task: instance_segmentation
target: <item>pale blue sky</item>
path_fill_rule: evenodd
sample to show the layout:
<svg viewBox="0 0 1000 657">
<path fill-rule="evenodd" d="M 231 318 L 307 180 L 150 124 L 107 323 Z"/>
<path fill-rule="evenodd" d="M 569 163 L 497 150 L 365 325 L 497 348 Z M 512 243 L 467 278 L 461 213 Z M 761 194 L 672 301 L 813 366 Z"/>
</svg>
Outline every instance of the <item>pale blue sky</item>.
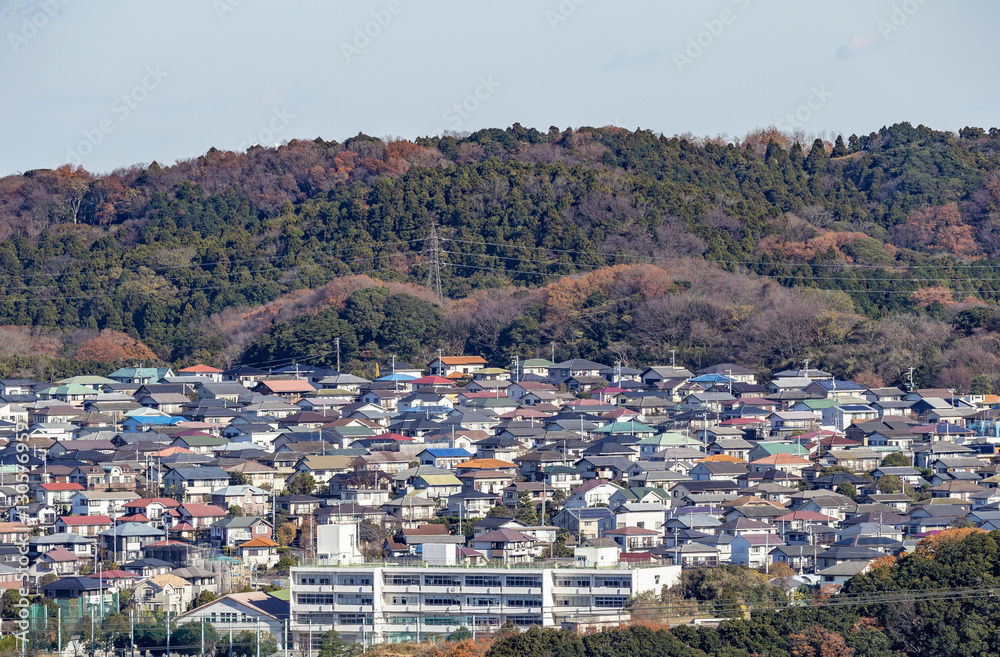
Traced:
<svg viewBox="0 0 1000 657">
<path fill-rule="evenodd" d="M 995 1 L 887 0 L 739 0 L 611 2 L 600 0 L 509 0 L 491 2 L 412 0 L 286 0 L 280 3 L 266 0 L 0 0 L 0 64 L 4 89 L 0 110 L 4 137 L 0 151 L 0 175 L 74 161 L 98 173 L 124 165 L 195 157 L 213 146 L 227 150 L 297 138 L 345 139 L 358 133 L 407 137 L 520 124 L 538 128 L 613 124 L 671 134 L 736 135 L 771 123 L 814 133 L 867 133 L 900 120 L 953 131 L 967 125 L 996 126 L 1000 92 L 991 77 L 1000 49 L 994 30 L 1000 23 L 1000 4 Z"/>
</svg>

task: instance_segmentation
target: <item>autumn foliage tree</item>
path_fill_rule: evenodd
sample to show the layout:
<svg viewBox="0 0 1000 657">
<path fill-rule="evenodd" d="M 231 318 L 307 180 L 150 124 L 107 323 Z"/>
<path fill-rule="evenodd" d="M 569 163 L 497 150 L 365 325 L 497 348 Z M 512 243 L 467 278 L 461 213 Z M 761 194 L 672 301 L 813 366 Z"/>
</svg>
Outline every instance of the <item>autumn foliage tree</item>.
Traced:
<svg viewBox="0 0 1000 657">
<path fill-rule="evenodd" d="M 81 344 L 75 355 L 76 360 L 95 362 L 111 362 L 121 360 L 132 360 L 149 362 L 158 360 L 156 355 L 147 347 L 127 334 L 109 329 L 101 330 L 99 335 Z"/>
</svg>

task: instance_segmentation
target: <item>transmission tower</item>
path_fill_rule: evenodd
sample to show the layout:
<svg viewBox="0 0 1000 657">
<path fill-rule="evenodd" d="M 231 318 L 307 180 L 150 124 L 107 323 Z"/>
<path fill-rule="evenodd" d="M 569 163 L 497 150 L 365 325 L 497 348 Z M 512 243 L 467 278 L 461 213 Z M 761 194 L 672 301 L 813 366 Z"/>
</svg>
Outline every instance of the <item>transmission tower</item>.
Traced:
<svg viewBox="0 0 1000 657">
<path fill-rule="evenodd" d="M 428 261 L 428 266 L 426 288 L 432 292 L 441 300 L 443 299 L 441 279 L 441 251 L 440 238 L 437 231 L 436 224 L 432 224 L 430 236 L 427 240 L 424 252 Z"/>
</svg>

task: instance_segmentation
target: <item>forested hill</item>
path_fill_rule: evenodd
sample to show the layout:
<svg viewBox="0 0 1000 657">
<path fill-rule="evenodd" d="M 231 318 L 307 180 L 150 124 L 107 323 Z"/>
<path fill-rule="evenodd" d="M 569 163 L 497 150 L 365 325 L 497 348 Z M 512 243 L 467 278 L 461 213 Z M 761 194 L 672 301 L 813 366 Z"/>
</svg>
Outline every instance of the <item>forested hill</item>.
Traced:
<svg viewBox="0 0 1000 657">
<path fill-rule="evenodd" d="M 71 357 L 101 330 L 127 333 L 167 361 L 256 362 L 320 353 L 333 336 L 357 345 L 350 357 L 396 350 L 410 357 L 438 346 L 484 354 L 496 362 L 559 345 L 557 356 L 651 360 L 673 345 L 697 361 L 723 356 L 763 369 L 818 351 L 837 361 L 844 374 L 868 373 L 892 381 L 900 368 L 931 359 L 921 375 L 929 383 L 951 368 L 980 371 L 967 354 L 996 351 L 976 342 L 958 360 L 947 355 L 959 346 L 939 328 L 958 325 L 970 341 L 992 339 L 1000 275 L 993 258 L 1000 257 L 1000 131 L 966 128 L 958 135 L 900 123 L 876 133 L 802 145 L 777 131 L 758 131 L 732 144 L 613 128 L 484 130 L 467 136 L 384 141 L 361 134 L 342 143 L 314 140 L 238 153 L 218 151 L 170 166 L 132 166 L 98 178 L 81 169 L 36 170 L 0 179 L 0 324 L 21 339 L 1 341 L 0 356 L 36 354 Z M 429 252 L 440 247 L 443 302 L 416 289 L 427 281 Z M 790 313 L 789 305 L 804 308 L 809 314 L 763 329 L 758 319 Z M 907 352 L 887 357 L 877 337 Z M 635 276 L 639 263 L 655 265 L 656 274 Z M 360 326 L 366 303 L 379 312 Z M 364 293 L 379 281 L 396 285 Z M 429 240 L 434 224 L 441 241 Z"/>
</svg>

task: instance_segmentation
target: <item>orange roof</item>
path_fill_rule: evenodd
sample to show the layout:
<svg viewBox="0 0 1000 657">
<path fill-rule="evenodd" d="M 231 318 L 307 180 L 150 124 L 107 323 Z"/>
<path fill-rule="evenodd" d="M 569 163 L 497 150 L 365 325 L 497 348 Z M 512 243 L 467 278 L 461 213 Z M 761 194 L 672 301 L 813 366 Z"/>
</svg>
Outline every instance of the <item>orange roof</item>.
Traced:
<svg viewBox="0 0 1000 657">
<path fill-rule="evenodd" d="M 777 453 L 772 455 L 755 460 L 750 464 L 765 465 L 795 465 L 810 466 L 812 462 L 802 458 L 786 453 Z"/>
<path fill-rule="evenodd" d="M 278 547 L 277 543 L 262 536 L 258 536 L 250 540 L 239 545 L 238 548 L 255 547 Z"/>
<path fill-rule="evenodd" d="M 518 468 L 516 464 L 493 458 L 481 458 L 477 459 L 472 459 L 454 466 L 455 469 L 470 469 L 493 470 L 505 468 Z"/>
<path fill-rule="evenodd" d="M 460 356 L 458 357 L 441 357 L 440 359 L 443 364 L 448 365 L 487 364 L 487 362 L 484 358 L 476 356 Z"/>
<path fill-rule="evenodd" d="M 218 369 L 202 364 L 199 364 L 179 370 L 177 372 L 194 373 L 222 373 L 222 370 Z"/>
<path fill-rule="evenodd" d="M 743 463 L 748 462 L 744 459 L 724 454 L 716 454 L 698 460 L 696 463 L 709 462 L 720 462 Z"/>
<path fill-rule="evenodd" d="M 266 379 L 261 381 L 261 384 L 276 392 L 310 392 L 316 390 L 307 380 L 287 379 Z"/>
<path fill-rule="evenodd" d="M 153 453 L 154 456 L 158 456 L 163 457 L 169 456 L 180 453 L 193 453 L 189 449 L 177 446 L 176 446 L 163 449 Z"/>
</svg>

